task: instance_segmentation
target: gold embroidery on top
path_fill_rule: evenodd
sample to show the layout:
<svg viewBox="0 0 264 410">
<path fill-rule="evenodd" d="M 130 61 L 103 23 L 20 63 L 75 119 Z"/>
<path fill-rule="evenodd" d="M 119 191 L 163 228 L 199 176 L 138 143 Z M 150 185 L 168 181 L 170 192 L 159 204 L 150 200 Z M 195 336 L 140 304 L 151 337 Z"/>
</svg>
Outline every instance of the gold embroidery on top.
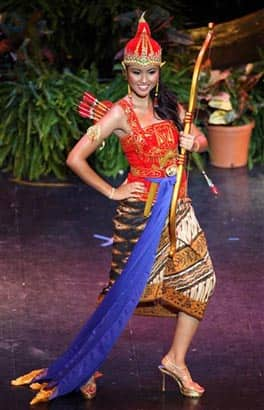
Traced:
<svg viewBox="0 0 264 410">
<path fill-rule="evenodd" d="M 173 170 L 173 176 L 177 167 L 177 157 L 178 153 L 177 144 L 178 133 L 171 120 L 164 120 L 142 128 L 134 111 L 130 103 L 124 99 L 119 101 L 126 114 L 128 124 L 131 129 L 131 133 L 121 140 L 121 144 L 124 152 L 127 152 L 129 157 L 130 152 L 134 152 L 136 155 L 136 162 L 131 156 L 130 169 L 131 173 L 136 176 L 153 176 L 161 177 L 172 174 L 171 170 Z"/>
</svg>

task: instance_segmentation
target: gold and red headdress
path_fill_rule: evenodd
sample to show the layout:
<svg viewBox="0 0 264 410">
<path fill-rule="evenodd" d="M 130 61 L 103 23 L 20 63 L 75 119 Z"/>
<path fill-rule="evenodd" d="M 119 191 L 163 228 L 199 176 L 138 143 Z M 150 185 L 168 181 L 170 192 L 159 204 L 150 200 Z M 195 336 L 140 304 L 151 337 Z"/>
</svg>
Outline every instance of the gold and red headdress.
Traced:
<svg viewBox="0 0 264 410">
<path fill-rule="evenodd" d="M 125 47 L 124 52 L 123 65 L 134 64 L 138 64 L 144 66 L 152 64 L 157 65 L 161 67 L 164 63 L 162 63 L 162 51 L 161 47 L 158 42 L 151 37 L 151 33 L 150 28 L 148 24 L 144 18 L 144 12 L 139 20 L 137 30 L 135 37 L 129 40 Z"/>
</svg>

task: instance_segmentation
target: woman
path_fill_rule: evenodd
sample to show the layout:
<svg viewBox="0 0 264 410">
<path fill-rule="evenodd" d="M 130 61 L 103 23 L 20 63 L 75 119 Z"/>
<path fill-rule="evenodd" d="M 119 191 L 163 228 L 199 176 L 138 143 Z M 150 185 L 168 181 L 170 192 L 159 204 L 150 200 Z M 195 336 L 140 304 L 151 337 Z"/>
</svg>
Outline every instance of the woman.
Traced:
<svg viewBox="0 0 264 410">
<path fill-rule="evenodd" d="M 177 316 L 175 333 L 169 350 L 162 359 L 159 368 L 163 377 L 163 388 L 165 391 L 165 375 L 170 376 L 176 381 L 182 394 L 189 397 L 200 397 L 206 390 L 192 379 L 185 360 L 188 349 L 204 312 L 215 285 L 215 276 L 204 235 L 195 217 L 190 200 L 187 196 L 187 181 L 185 173 L 180 187 L 176 218 L 176 234 L 177 240 L 176 253 L 172 259 L 169 255 L 168 213 L 178 162 L 177 153 L 179 145 L 187 150 L 199 152 L 207 149 L 207 139 L 192 123 L 190 134 L 185 135 L 181 132 L 184 110 L 177 101 L 175 96 L 160 83 L 160 70 L 162 66 L 161 47 L 151 36 L 149 27 L 142 15 L 139 21 L 136 36 L 128 42 L 125 48 L 123 64 L 128 83 L 128 95 L 118 101 L 102 119 L 92 126 L 73 148 L 67 157 L 67 164 L 82 180 L 112 200 L 119 201 L 114 222 L 114 242 L 109 284 L 102 292 L 98 308 L 67 351 L 47 369 L 41 369 L 13 381 L 14 385 L 34 382 L 33 387 L 41 390 L 31 403 L 48 400 L 79 388 L 88 399 L 94 397 L 96 390 L 95 380 L 98 375 L 96 371 L 105 358 L 133 312 L 145 315 L 168 316 Z M 104 140 L 114 132 L 118 137 L 131 167 L 126 181 L 116 188 L 112 187 L 89 166 L 87 159 Z M 145 203 L 152 187 L 159 187 L 149 217 L 145 211 Z"/>
</svg>

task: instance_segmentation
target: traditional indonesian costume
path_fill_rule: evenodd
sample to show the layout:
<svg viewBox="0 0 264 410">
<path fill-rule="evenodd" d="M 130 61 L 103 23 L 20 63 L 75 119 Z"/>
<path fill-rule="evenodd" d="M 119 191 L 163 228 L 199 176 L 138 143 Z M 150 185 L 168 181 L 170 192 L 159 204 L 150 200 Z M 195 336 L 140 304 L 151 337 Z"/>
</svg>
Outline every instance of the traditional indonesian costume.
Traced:
<svg viewBox="0 0 264 410">
<path fill-rule="evenodd" d="M 176 252 L 173 258 L 169 257 L 170 243 L 168 224 L 168 217 L 163 228 L 155 258 L 147 283 L 136 310 L 136 314 L 160 316 L 173 316 L 179 311 L 183 311 L 199 319 L 203 317 L 206 306 L 215 286 L 215 274 L 208 251 L 205 236 L 195 216 L 190 199 L 186 195 L 187 187 L 186 174 L 184 174 L 180 189 L 176 220 Z M 163 178 L 167 176 L 167 172 L 177 165 L 177 152 L 179 133 L 172 120 L 163 120 L 142 129 L 130 102 L 126 99 L 122 99 L 118 103 L 125 111 L 129 125 L 132 133 L 121 138 L 121 145 L 130 165 L 127 182 L 139 181 L 145 183 L 146 191 L 139 200 L 132 199 L 122 200 L 118 207 L 114 219 L 114 237 L 110 280 L 115 281 L 121 273 L 134 246 L 145 227 L 147 219 L 144 215 L 144 208 L 151 182 L 148 178 Z M 152 241 L 151 236 L 147 240 Z"/>
</svg>

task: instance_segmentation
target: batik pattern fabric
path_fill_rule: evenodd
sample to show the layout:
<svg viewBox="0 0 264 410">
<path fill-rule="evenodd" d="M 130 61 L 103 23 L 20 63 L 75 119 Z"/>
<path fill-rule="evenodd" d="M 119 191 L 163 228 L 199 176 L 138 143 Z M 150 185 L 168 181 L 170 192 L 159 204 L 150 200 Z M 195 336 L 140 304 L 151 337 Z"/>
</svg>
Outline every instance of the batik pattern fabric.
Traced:
<svg viewBox="0 0 264 410">
<path fill-rule="evenodd" d="M 175 316 L 182 311 L 200 320 L 204 315 L 206 307 L 215 287 L 215 275 L 212 262 L 209 254 L 205 236 L 196 218 L 190 198 L 183 198 L 178 201 L 176 221 L 176 251 L 172 259 L 170 255 L 170 244 L 168 218 L 162 232 L 154 263 L 145 288 L 135 311 L 136 315 L 153 316 Z M 147 219 L 144 215 L 144 201 L 125 200 L 120 203 L 113 219 L 114 231 L 110 277 L 112 284 L 121 274 L 127 260 L 145 227 Z"/>
</svg>

